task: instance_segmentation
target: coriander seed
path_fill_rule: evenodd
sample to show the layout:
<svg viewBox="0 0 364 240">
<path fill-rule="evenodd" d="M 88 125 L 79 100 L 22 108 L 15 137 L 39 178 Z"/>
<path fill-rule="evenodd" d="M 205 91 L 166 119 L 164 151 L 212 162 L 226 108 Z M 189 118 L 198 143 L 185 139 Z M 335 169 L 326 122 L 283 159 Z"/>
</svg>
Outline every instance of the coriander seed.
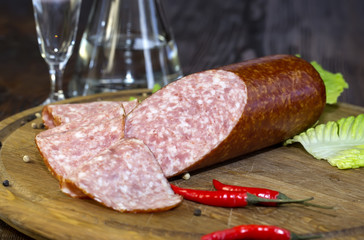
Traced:
<svg viewBox="0 0 364 240">
<path fill-rule="evenodd" d="M 190 179 L 190 174 L 189 173 L 185 173 L 182 177 L 185 181 L 186 180 Z"/>
<path fill-rule="evenodd" d="M 23 157 L 23 161 L 27 163 L 30 162 L 30 157 L 28 155 L 24 155 Z"/>
</svg>

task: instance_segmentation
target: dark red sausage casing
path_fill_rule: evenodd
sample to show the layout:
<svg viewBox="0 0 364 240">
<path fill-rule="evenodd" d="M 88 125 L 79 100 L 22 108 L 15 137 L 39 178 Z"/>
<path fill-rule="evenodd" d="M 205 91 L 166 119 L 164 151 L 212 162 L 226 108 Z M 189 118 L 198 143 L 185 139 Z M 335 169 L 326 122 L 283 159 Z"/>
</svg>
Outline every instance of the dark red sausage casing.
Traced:
<svg viewBox="0 0 364 240">
<path fill-rule="evenodd" d="M 314 124 L 319 118 L 326 104 L 325 86 L 317 71 L 306 61 L 298 57 L 287 55 L 274 55 L 231 65 L 190 75 L 168 85 L 145 100 L 126 118 L 126 136 L 141 139 L 149 147 L 156 157 L 165 175 L 169 177 L 227 160 L 257 150 L 279 143 L 303 131 Z"/>
</svg>

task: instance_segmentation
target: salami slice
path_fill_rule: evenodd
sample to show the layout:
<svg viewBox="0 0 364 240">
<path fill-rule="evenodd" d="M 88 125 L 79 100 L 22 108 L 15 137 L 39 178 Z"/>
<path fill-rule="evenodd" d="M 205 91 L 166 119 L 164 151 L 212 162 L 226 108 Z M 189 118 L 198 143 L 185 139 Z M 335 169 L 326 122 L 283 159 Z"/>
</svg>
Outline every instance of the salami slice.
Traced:
<svg viewBox="0 0 364 240">
<path fill-rule="evenodd" d="M 62 124 L 59 125 L 42 132 L 38 134 L 39 136 L 40 137 L 49 136 L 53 134 L 56 134 L 64 132 L 84 126 L 93 125 L 97 124 L 100 122 L 104 122 L 114 118 L 121 118 L 119 119 L 125 118 L 126 113 L 125 115 L 124 108 L 120 106 L 122 105 L 117 104 L 119 105 L 113 105 L 116 107 L 111 108 L 106 112 L 100 111 L 102 112 L 95 112 L 93 115 L 91 112 L 85 113 L 81 116 L 80 116 L 75 113 L 74 118 L 73 116 L 72 120 L 69 119 Z M 67 106 L 62 106 L 63 109 Z M 57 115 L 60 116 L 60 114 Z"/>
<path fill-rule="evenodd" d="M 124 117 L 119 117 L 110 120 L 100 121 L 87 125 L 85 125 L 62 132 L 58 132 L 51 134 L 44 134 L 48 131 L 55 131 L 52 129 L 48 130 L 43 133 L 36 136 L 36 144 L 47 166 L 54 176 L 60 181 L 61 185 L 64 179 L 67 178 L 72 171 L 84 162 L 89 160 L 94 156 L 112 145 L 120 139 L 124 137 Z M 77 190 L 73 195 L 72 188 L 68 188 L 68 191 L 64 192 L 74 197 L 78 197 Z M 60 126 L 53 129 L 55 129 L 65 126 Z"/>
<path fill-rule="evenodd" d="M 105 120 L 114 118 L 130 112 L 137 106 L 138 102 L 136 99 L 132 101 L 118 102 L 106 101 L 92 102 L 88 103 L 72 104 L 64 104 L 48 105 L 43 108 L 42 113 L 42 118 L 44 123 L 47 128 L 53 128 L 53 127 L 72 122 L 78 123 L 73 125 L 67 125 L 70 126 L 75 126 L 82 122 L 91 122 L 97 118 L 101 118 Z"/>
<path fill-rule="evenodd" d="M 99 154 L 89 161 L 83 163 L 80 167 L 76 168 L 74 174 L 69 180 L 80 189 L 81 189 L 90 197 L 106 206 L 122 212 L 151 212 L 167 210 L 176 206 L 183 200 L 179 195 L 174 194 L 158 163 L 148 148 L 142 141 L 135 139 L 122 139 L 106 150 Z"/>
<path fill-rule="evenodd" d="M 127 115 L 135 109 L 139 103 L 140 102 L 136 99 L 129 101 L 124 101 L 122 102 L 125 112 L 126 116 Z"/>
<path fill-rule="evenodd" d="M 168 85 L 145 100 L 128 115 L 126 122 L 126 137 L 141 139 L 151 150 L 160 164 L 164 174 L 168 177 L 174 176 L 184 172 L 221 162 L 256 150 L 276 144 L 298 133 L 311 126 L 317 121 L 325 106 L 325 87 L 321 78 L 314 68 L 307 62 L 297 57 L 285 55 L 276 55 L 248 61 L 190 75 Z"/>
</svg>

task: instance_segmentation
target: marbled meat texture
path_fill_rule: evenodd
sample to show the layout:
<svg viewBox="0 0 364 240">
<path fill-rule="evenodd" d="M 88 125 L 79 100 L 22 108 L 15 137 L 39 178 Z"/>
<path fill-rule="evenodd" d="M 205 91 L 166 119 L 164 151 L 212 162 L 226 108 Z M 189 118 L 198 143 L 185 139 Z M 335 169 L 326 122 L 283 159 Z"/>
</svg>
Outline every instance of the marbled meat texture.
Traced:
<svg viewBox="0 0 364 240">
<path fill-rule="evenodd" d="M 66 123 L 73 123 L 72 125 L 68 125 L 68 127 L 76 127 L 80 124 L 90 123 L 98 120 L 106 120 L 118 117 L 124 114 L 127 114 L 133 110 L 138 104 L 137 99 L 132 101 L 115 102 L 111 101 L 102 101 L 86 103 L 72 104 L 60 104 L 48 105 L 43 108 L 42 113 L 42 118 L 44 123 L 46 127 L 50 129 L 56 126 L 62 125 Z"/>
<path fill-rule="evenodd" d="M 135 139 L 126 139 L 124 138 L 93 158 L 86 162 L 81 166 L 75 169 L 75 173 L 69 180 L 90 197 L 104 205 L 118 211 L 125 212 L 150 212 L 167 210 L 180 204 L 182 200 L 181 196 L 174 194 L 158 163 L 149 149 L 142 141 Z"/>
<path fill-rule="evenodd" d="M 141 139 L 152 151 L 166 176 L 171 177 L 185 172 L 217 163 L 266 147 L 276 144 L 301 132 L 315 123 L 323 111 L 326 102 L 325 87 L 322 80 L 316 70 L 307 62 L 297 57 L 286 55 L 276 55 L 248 61 L 190 75 L 168 85 L 145 100 L 127 116 L 125 137 Z"/>
<path fill-rule="evenodd" d="M 36 137 L 36 144 L 48 168 L 56 178 L 60 181 L 61 185 L 64 180 L 68 178 L 75 168 L 87 161 L 88 161 L 97 154 L 109 147 L 124 137 L 125 116 L 109 120 L 101 121 L 86 125 L 63 132 L 46 135 L 38 134 Z"/>
<path fill-rule="evenodd" d="M 143 140 L 156 156 L 166 176 L 171 176 L 194 164 L 196 160 L 205 155 L 223 141 L 232 130 L 242 113 L 246 102 L 246 86 L 235 74 L 219 70 L 211 70 L 201 73 L 193 74 L 167 86 L 150 97 L 141 103 L 140 107 L 134 110 L 127 119 L 126 126 L 126 137 L 134 137 Z"/>
</svg>

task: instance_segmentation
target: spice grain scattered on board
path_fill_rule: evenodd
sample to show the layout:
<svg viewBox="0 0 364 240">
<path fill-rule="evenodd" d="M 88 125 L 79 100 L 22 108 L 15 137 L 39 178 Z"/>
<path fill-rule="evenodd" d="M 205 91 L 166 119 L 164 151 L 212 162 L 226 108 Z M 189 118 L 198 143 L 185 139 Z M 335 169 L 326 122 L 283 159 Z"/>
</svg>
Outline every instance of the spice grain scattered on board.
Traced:
<svg viewBox="0 0 364 240">
<path fill-rule="evenodd" d="M 23 161 L 27 163 L 30 162 L 30 157 L 28 155 L 24 155 L 23 157 Z"/>
<path fill-rule="evenodd" d="M 4 180 L 3 182 L 3 186 L 8 187 L 10 184 L 9 180 Z"/>
<path fill-rule="evenodd" d="M 190 174 L 189 173 L 185 173 L 182 177 L 185 181 L 186 180 L 190 179 Z"/>
<path fill-rule="evenodd" d="M 192 213 L 196 216 L 201 216 L 202 213 L 200 209 L 196 208 L 195 210 L 194 208 L 194 213 Z"/>
</svg>

